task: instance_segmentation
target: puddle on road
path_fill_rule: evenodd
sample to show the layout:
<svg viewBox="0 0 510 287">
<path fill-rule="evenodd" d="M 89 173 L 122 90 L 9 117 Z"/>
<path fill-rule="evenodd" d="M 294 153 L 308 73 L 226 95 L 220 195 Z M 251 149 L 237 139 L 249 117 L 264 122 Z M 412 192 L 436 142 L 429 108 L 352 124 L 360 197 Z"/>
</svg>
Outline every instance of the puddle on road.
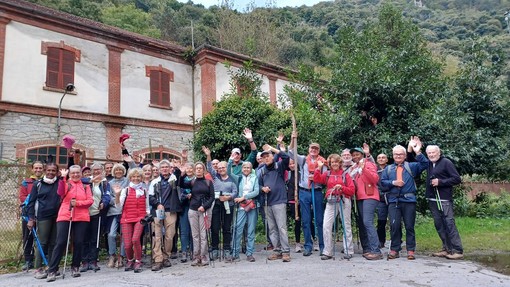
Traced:
<svg viewBox="0 0 510 287">
<path fill-rule="evenodd" d="M 491 268 L 498 272 L 506 275 L 510 275 L 510 253 L 505 253 L 499 254 L 493 253 L 495 254 L 485 254 L 481 255 L 481 254 L 466 255 L 465 258 L 468 260 L 474 261 Z"/>
</svg>

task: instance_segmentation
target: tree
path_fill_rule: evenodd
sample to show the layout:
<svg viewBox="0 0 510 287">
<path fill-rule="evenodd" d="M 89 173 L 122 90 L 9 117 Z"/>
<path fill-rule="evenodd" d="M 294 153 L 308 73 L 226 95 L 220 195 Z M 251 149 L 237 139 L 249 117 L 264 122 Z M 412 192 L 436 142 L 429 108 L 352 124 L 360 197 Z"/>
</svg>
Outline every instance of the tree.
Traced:
<svg viewBox="0 0 510 287">
<path fill-rule="evenodd" d="M 114 26 L 133 32 L 145 35 L 151 37 L 156 38 L 160 38 L 160 32 L 154 25 L 152 17 L 150 14 L 136 8 L 134 4 L 128 4 L 130 5 L 110 6 L 103 9 L 102 12 L 101 19 L 103 23 Z"/>
<path fill-rule="evenodd" d="M 200 148 L 204 145 L 209 147 L 214 157 L 221 159 L 228 159 L 231 153 L 232 149 L 237 147 L 246 152 L 250 150 L 248 144 L 242 134 L 243 128 L 248 128 L 252 129 L 255 141 L 260 148 L 265 142 L 273 145 L 276 143 L 275 139 L 279 132 L 283 132 L 290 136 L 291 124 L 289 115 L 268 102 L 268 97 L 260 91 L 260 87 L 261 81 L 256 77 L 255 68 L 250 63 L 246 63 L 244 67 L 238 70 L 229 69 L 232 77 L 230 84 L 232 90 L 223 96 L 221 100 L 215 103 L 214 110 L 203 117 L 199 124 L 200 126 L 193 143 L 193 147 L 196 159 L 204 159 Z M 241 90 L 242 96 L 238 94 L 239 91 L 238 86 L 241 82 L 247 85 Z"/>
</svg>

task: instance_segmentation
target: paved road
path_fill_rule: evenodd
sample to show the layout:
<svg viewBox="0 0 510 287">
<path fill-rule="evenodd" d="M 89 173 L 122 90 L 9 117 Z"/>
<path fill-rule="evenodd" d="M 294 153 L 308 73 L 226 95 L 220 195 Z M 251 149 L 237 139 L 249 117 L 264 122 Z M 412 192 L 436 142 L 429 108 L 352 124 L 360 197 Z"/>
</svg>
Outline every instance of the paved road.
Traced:
<svg viewBox="0 0 510 287">
<path fill-rule="evenodd" d="M 110 287 L 119 286 L 234 286 L 290 286 L 294 287 L 305 286 L 413 286 L 492 286 L 510 286 L 510 276 L 499 274 L 470 261 L 455 261 L 418 255 L 416 261 L 408 261 L 405 257 L 392 260 L 367 261 L 358 254 L 349 261 L 342 259 L 321 261 L 317 251 L 309 257 L 304 257 L 300 254 L 292 253 L 292 262 L 265 261 L 265 251 L 259 251 L 254 254 L 257 261 L 253 263 L 246 262 L 243 254 L 241 262 L 232 264 L 221 262 L 217 262 L 214 267 L 191 267 L 189 263 L 182 264 L 175 261 L 174 265 L 159 272 L 153 272 L 148 269 L 138 274 L 121 270 L 107 268 L 101 263 L 102 269 L 96 273 L 90 272 L 83 273 L 80 278 L 71 278 L 69 272 L 64 280 L 60 278 L 51 283 L 41 280 L 34 279 L 32 272 L 0 275 L 0 286 L 106 286 Z"/>
</svg>

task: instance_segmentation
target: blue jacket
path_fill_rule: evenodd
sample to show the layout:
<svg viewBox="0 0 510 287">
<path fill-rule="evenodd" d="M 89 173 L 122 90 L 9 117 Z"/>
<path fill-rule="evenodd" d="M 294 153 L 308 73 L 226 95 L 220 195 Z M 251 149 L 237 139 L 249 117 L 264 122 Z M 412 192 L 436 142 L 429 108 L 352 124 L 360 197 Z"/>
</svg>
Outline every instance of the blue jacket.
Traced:
<svg viewBox="0 0 510 287">
<path fill-rule="evenodd" d="M 267 196 L 267 202 L 268 206 L 279 204 L 287 204 L 287 194 L 285 180 L 285 172 L 288 168 L 290 158 L 286 152 L 280 152 L 279 156 L 281 160 L 263 168 L 260 175 L 259 180 L 260 194 L 263 199 Z M 265 194 L 261 189 L 267 185 L 271 190 L 269 193 Z"/>
<path fill-rule="evenodd" d="M 419 176 L 428 166 L 429 161 L 424 155 L 420 153 L 416 158 L 417 162 L 408 163 L 411 174 L 404 167 L 402 177 L 405 186 L 399 187 L 393 185 L 393 181 L 396 180 L 396 171 L 397 165 L 393 164 L 388 166 L 382 171 L 380 183 L 385 191 L 389 191 L 388 195 L 388 199 L 389 203 L 404 202 L 416 202 L 416 194 L 417 190 L 414 178 Z"/>
</svg>

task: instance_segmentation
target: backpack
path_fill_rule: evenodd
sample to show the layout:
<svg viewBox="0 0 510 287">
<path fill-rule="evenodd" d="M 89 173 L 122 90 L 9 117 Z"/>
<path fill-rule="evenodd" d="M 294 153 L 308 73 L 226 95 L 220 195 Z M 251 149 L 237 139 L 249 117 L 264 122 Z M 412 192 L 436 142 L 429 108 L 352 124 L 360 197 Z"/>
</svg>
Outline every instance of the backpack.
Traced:
<svg viewBox="0 0 510 287">
<path fill-rule="evenodd" d="M 28 208 L 28 204 L 30 200 L 31 196 L 31 192 L 20 206 L 21 208 L 21 216 L 23 221 L 27 222 L 29 221 Z M 39 179 L 36 184 L 37 188 L 37 192 L 39 193 L 41 186 L 41 182 Z M 36 210 L 35 213 L 37 213 L 37 201 L 36 199 L 35 210 Z"/>
</svg>

